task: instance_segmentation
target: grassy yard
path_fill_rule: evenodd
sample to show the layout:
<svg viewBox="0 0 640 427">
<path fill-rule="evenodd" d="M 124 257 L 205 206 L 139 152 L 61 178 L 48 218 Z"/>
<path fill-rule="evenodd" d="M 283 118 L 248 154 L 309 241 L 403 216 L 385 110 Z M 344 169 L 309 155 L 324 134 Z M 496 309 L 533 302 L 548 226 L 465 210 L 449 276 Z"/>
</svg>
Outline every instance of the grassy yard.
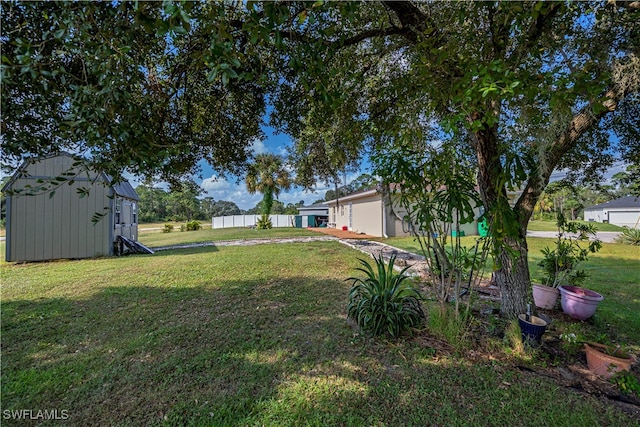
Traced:
<svg viewBox="0 0 640 427">
<path fill-rule="evenodd" d="M 262 230 L 246 228 L 242 228 L 204 229 L 195 231 L 182 232 L 178 229 L 168 233 L 164 233 L 160 231 L 152 231 L 146 232 L 142 230 L 139 234 L 139 241 L 147 246 L 152 247 L 175 245 L 189 243 L 198 243 L 230 240 L 264 239 L 315 236 L 322 236 L 321 234 L 302 228 L 293 228 L 289 227 L 277 228 L 273 228 L 269 230 Z"/>
<path fill-rule="evenodd" d="M 440 352 L 427 344 L 426 333 L 398 342 L 368 342 L 346 325 L 345 314 L 349 285 L 344 279 L 353 274 L 359 254 L 333 241 L 241 247 L 201 248 L 119 258 L 27 264 L 2 264 L 2 409 L 67 410 L 70 425 L 291 425 L 391 425 L 506 425 L 515 422 L 524 426 L 551 425 L 555 426 L 640 425 L 638 420 L 595 398 L 557 385 L 553 380 L 518 369 L 504 357 L 501 341 L 495 345 L 496 357 L 471 357 Z M 635 287 L 628 296 L 637 305 L 640 291 Z M 627 321 L 638 314 L 620 311 Z M 602 310 L 605 322 L 613 311 Z M 606 295 L 611 302 L 619 297 Z"/>
<path fill-rule="evenodd" d="M 589 327 L 585 329 L 592 340 L 603 334 L 633 346 L 636 351 L 640 351 L 640 247 L 628 245 L 603 243 L 603 247 L 599 252 L 590 255 L 589 259 L 579 266 L 589 274 L 583 286 L 602 294 L 606 298 L 598 307 L 596 314 L 588 323 Z M 527 237 L 529 252 L 529 261 L 532 282 L 542 282 L 542 269 L 536 265 L 542 258 L 541 250 L 546 246 L 553 246 L 553 239 Z M 417 253 L 421 253 L 418 243 L 412 238 L 391 238 L 384 241 L 394 246 Z M 462 244 L 473 247 L 477 237 L 463 237 Z"/>
<path fill-rule="evenodd" d="M 530 231 L 552 231 L 557 232 L 557 227 L 555 221 L 545 220 L 533 220 L 529 222 L 527 229 Z M 575 221 L 575 222 L 594 225 L 597 231 L 608 232 L 621 232 L 623 228 L 612 224 L 580 221 Z"/>
</svg>

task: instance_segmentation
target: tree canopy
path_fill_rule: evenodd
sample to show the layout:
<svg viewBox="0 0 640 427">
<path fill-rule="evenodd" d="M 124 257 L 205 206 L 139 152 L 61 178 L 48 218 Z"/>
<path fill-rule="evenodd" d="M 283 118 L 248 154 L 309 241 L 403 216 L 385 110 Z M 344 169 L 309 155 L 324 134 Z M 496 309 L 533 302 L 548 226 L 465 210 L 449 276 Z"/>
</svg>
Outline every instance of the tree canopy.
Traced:
<svg viewBox="0 0 640 427">
<path fill-rule="evenodd" d="M 207 15 L 230 20 L 233 16 L 224 14 L 231 9 L 219 3 L 187 2 L 177 6 L 170 2 L 2 2 L 0 9 L 2 17 L 2 122 L 3 163 L 16 164 L 24 157 L 68 150 L 89 157 L 97 167 L 116 177 L 125 169 L 137 175 L 156 175 L 165 180 L 177 181 L 198 171 L 198 161 L 205 160 L 221 172 L 242 172 L 249 157 L 251 143 L 262 136 L 260 126 L 265 109 L 264 96 L 265 90 L 260 79 L 238 78 L 224 58 L 228 52 L 233 52 L 232 64 L 238 60 L 234 57 L 254 48 L 247 42 L 230 45 L 224 41 L 224 29 Z M 247 74 L 254 65 L 248 59 L 244 65 Z M 217 69 L 223 70 L 222 78 L 214 78 Z"/>
<path fill-rule="evenodd" d="M 298 174 L 329 178 L 350 163 L 352 153 L 368 148 L 375 159 L 397 146 L 417 146 L 454 138 L 470 149 L 476 160 L 477 182 L 484 207 L 491 221 L 497 270 L 494 275 L 501 289 L 503 314 L 512 315 L 524 312 L 529 283 L 526 228 L 535 206 L 554 170 L 564 167 L 593 179 L 619 156 L 632 163 L 638 163 L 640 47 L 640 11 L 635 7 L 621 7 L 615 2 L 385 2 L 328 4 L 299 11 L 290 8 L 291 24 L 287 29 L 287 59 L 293 70 L 278 87 L 275 118 L 296 137 L 296 156 L 315 160 L 299 163 Z M 511 207 L 507 191 L 519 189 L 521 195 Z M 308 183 L 313 179 L 297 178 Z M 394 181 L 395 176 L 382 177 Z"/>
</svg>

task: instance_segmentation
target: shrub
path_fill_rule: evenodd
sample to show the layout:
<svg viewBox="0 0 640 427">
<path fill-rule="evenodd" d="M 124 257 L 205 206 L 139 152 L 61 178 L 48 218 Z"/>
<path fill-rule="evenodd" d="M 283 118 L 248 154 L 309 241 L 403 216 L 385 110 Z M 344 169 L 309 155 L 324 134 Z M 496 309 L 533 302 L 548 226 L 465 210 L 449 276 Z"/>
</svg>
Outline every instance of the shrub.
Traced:
<svg viewBox="0 0 640 427">
<path fill-rule="evenodd" d="M 268 215 L 263 214 L 260 219 L 257 220 L 256 227 L 258 229 L 271 229 L 273 226 L 271 221 Z"/>
<path fill-rule="evenodd" d="M 627 227 L 625 225 L 622 232 L 616 240 L 616 242 L 629 245 L 633 245 L 637 246 L 640 245 L 640 229 Z"/>
<path fill-rule="evenodd" d="M 168 233 L 173 231 L 174 229 L 174 225 L 169 223 L 165 223 L 162 230 L 163 233 Z"/>
<path fill-rule="evenodd" d="M 634 395 L 640 398 L 640 380 L 632 373 L 628 371 L 620 371 L 613 375 L 610 381 L 618 387 L 622 393 L 629 395 Z"/>
<path fill-rule="evenodd" d="M 201 228 L 201 224 L 199 221 L 193 220 L 186 223 L 186 231 L 193 231 L 200 230 Z"/>
<path fill-rule="evenodd" d="M 405 273 L 408 267 L 397 273 L 393 269 L 396 257 L 394 254 L 386 266 L 381 256 L 378 258 L 374 256 L 376 270 L 365 260 L 359 259 L 362 267 L 356 269 L 366 274 L 364 278 L 353 277 L 346 279 L 352 283 L 347 309 L 348 317 L 356 322 L 362 332 L 370 336 L 389 335 L 395 338 L 405 332 L 410 332 L 424 321 L 425 315 L 420 304 L 421 296 L 417 290 L 411 285 Z"/>
<path fill-rule="evenodd" d="M 543 270 L 546 277 L 545 282 L 546 286 L 557 287 L 564 284 L 579 286 L 587 276 L 586 271 L 577 269 L 578 264 L 587 260 L 589 254 L 597 252 L 602 246 L 599 239 L 589 240 L 590 237 L 596 237 L 596 230 L 592 224 L 584 224 L 576 222 L 566 222 L 562 213 L 557 214 L 557 223 L 558 233 L 554 248 L 546 247 L 542 249 L 543 258 L 538 264 Z"/>
</svg>

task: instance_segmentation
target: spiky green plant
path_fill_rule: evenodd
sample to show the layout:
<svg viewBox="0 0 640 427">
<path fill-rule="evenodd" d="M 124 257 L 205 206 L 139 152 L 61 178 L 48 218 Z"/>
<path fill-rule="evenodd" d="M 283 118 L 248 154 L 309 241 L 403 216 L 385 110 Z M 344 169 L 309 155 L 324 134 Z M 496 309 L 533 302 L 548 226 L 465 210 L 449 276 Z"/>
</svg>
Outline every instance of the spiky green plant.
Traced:
<svg viewBox="0 0 640 427">
<path fill-rule="evenodd" d="M 640 246 L 640 229 L 636 228 L 632 228 L 625 226 L 622 232 L 615 241 L 623 244 L 631 245 Z"/>
<path fill-rule="evenodd" d="M 382 257 L 374 257 L 375 263 L 375 268 L 365 260 L 359 259 L 362 267 L 355 269 L 364 273 L 364 278 L 358 277 L 351 277 L 346 280 L 352 282 L 352 286 L 349 296 L 349 301 L 347 309 L 348 317 L 357 323 L 361 331 L 370 336 L 388 335 L 392 337 L 397 337 L 404 333 L 409 333 L 423 322 L 425 317 L 420 301 L 422 297 L 409 280 L 409 276 L 405 274 L 408 266 L 398 273 L 394 269 L 396 255 L 394 254 L 386 265 Z"/>
</svg>

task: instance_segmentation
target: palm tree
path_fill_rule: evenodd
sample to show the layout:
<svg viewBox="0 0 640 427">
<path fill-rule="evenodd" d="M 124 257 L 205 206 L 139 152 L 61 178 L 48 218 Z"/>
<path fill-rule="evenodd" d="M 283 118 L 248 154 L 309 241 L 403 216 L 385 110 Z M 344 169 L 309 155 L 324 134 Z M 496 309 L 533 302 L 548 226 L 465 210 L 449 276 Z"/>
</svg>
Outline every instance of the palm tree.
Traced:
<svg viewBox="0 0 640 427">
<path fill-rule="evenodd" d="M 283 157 L 273 154 L 268 153 L 266 154 L 258 154 L 255 158 L 255 162 L 249 165 L 247 175 L 245 180 L 249 193 L 253 194 L 259 192 L 263 194 L 262 211 L 262 216 L 261 220 L 258 224 L 259 228 L 270 228 L 270 223 L 268 219 L 273 204 L 274 198 L 278 196 L 281 190 L 287 190 L 291 188 L 292 182 L 289 172 L 284 167 Z"/>
</svg>

